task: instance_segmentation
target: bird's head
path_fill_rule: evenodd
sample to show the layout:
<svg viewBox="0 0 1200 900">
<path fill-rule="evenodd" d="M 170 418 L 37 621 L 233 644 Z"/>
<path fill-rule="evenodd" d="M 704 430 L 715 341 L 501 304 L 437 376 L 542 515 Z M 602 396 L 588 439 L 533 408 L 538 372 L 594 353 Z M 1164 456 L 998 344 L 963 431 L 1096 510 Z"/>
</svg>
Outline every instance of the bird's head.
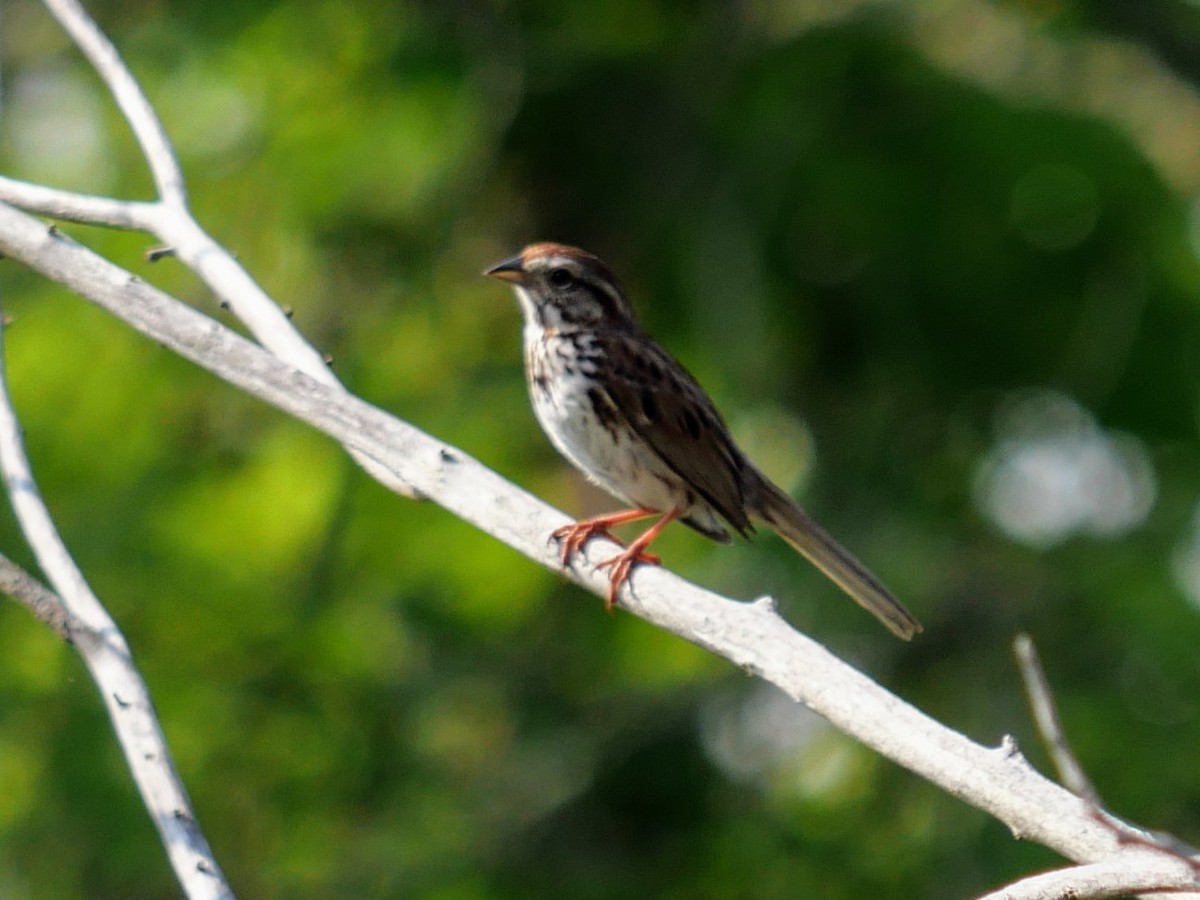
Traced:
<svg viewBox="0 0 1200 900">
<path fill-rule="evenodd" d="M 488 269 L 484 274 L 510 283 L 520 301 L 527 325 L 543 329 L 606 328 L 632 327 L 634 323 L 632 310 L 618 282 L 606 264 L 596 256 L 575 247 L 553 243 L 537 243 L 528 246 L 519 254 Z"/>
</svg>

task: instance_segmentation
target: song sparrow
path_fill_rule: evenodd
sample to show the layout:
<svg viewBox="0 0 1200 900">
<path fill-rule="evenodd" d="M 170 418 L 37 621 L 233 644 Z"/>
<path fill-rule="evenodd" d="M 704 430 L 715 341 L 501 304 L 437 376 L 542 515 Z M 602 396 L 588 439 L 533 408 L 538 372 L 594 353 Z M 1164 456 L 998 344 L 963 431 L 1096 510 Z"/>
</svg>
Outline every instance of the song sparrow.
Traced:
<svg viewBox="0 0 1200 900">
<path fill-rule="evenodd" d="M 709 397 L 680 363 L 642 331 L 616 278 L 600 259 L 580 249 L 553 243 L 536 243 L 484 273 L 512 284 L 524 315 L 524 347 L 528 385 L 535 414 L 554 446 L 593 482 L 635 508 L 587 519 L 554 531 L 564 567 L 591 537 L 600 535 L 621 544 L 609 531 L 615 525 L 658 516 L 658 520 L 618 555 L 599 564 L 611 570 L 606 606 L 610 610 L 635 564 L 660 562 L 646 549 L 675 518 L 713 540 L 729 543 L 729 528 L 748 537 L 755 521 L 768 525 L 901 638 L 910 639 L 922 627 L 903 605 L 862 565 L 742 454 Z"/>
</svg>

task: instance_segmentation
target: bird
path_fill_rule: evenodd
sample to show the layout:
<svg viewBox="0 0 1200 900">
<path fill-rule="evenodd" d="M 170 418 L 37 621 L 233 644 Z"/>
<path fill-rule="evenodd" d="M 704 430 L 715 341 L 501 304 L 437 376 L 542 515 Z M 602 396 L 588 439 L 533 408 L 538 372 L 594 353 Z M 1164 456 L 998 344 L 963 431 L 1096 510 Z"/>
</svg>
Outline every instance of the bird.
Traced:
<svg viewBox="0 0 1200 900">
<path fill-rule="evenodd" d="M 562 566 L 567 567 L 587 542 L 598 535 L 621 545 L 623 551 L 597 566 L 610 571 L 605 607 L 611 612 L 635 566 L 662 562 L 647 549 L 670 523 L 677 520 L 716 542 L 731 543 L 731 531 L 748 538 L 757 523 L 769 527 L 900 638 L 908 640 L 923 629 L 920 623 L 864 565 L 824 530 L 792 498 L 757 469 L 737 445 L 712 400 L 686 368 L 640 327 L 621 284 L 605 262 L 583 249 L 554 242 L 538 242 L 485 270 L 485 275 L 510 284 L 523 313 L 523 345 L 528 391 L 536 418 L 555 448 L 592 482 L 630 507 L 621 511 L 583 519 L 553 531 Z M 627 545 L 612 534 L 614 526 L 653 518 L 657 521 Z"/>
</svg>

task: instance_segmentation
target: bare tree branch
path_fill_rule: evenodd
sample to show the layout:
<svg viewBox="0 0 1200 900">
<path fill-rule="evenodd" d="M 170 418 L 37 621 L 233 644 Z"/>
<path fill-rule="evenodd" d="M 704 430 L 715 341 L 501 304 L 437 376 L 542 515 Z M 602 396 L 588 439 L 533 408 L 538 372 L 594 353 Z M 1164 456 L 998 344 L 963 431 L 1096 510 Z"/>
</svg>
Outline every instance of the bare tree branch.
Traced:
<svg viewBox="0 0 1200 900">
<path fill-rule="evenodd" d="M 137 82 L 122 61 L 118 52 L 77 0 L 42 0 L 90 62 L 104 81 L 128 122 L 149 164 L 159 197 L 169 203 L 185 208 L 187 201 L 184 179 L 161 123 Z"/>
<path fill-rule="evenodd" d="M 0 469 L 18 522 L 40 566 L 57 591 L 61 610 L 53 610 L 54 601 L 43 592 L 33 591 L 35 611 L 41 610 L 61 634 L 69 630 L 69 639 L 78 648 L 102 696 L 138 788 L 158 830 L 180 882 L 191 898 L 225 898 L 233 896 L 197 823 L 186 790 L 176 770 L 146 686 L 137 669 L 122 633 L 91 589 L 66 548 L 39 493 L 23 445 L 20 427 L 10 401 L 3 371 L 3 329 L 0 329 Z M 31 585 L 19 578 L 12 579 L 24 596 L 30 593 Z"/>
<path fill-rule="evenodd" d="M 1088 900 L 1105 900 L 1137 894 L 1145 896 L 1170 897 L 1188 896 L 1187 892 L 1195 889 L 1195 881 L 1186 877 L 1181 867 L 1165 862 L 1159 867 L 1149 860 L 1134 868 L 1119 859 L 1102 862 L 1050 871 L 1022 879 L 996 891 L 980 896 L 977 900 Z"/>
<path fill-rule="evenodd" d="M 227 250 L 208 235 L 190 213 L 182 174 L 169 140 L 155 112 L 115 48 L 77 0 L 44 0 L 45 4 L 90 61 L 111 92 L 142 149 L 159 194 L 158 202 L 122 202 L 46 188 L 0 177 L 0 198 L 36 211 L 70 220 L 146 231 L 171 248 L 176 256 L 196 273 L 214 293 L 221 304 L 237 316 L 264 347 L 324 384 L 341 386 L 318 351 L 299 333 L 283 310 L 261 288 Z M 421 499 L 412 486 L 395 481 L 395 475 L 374 467 L 373 460 L 351 453 L 359 464 L 393 491 L 414 499 Z"/>
<path fill-rule="evenodd" d="M 1192 883 L 1200 876 L 1200 860 L 1194 858 L 1195 851 L 1171 835 L 1144 832 L 1105 812 L 1100 797 L 1071 748 L 1060 719 L 1050 686 L 1032 638 L 1022 632 L 1013 641 L 1014 653 L 1039 733 L 1065 786 L 1087 803 L 1095 820 L 1111 830 L 1119 842 L 1128 845 L 1139 845 L 1182 863 L 1192 871 Z M 1019 898 L 1030 897 L 1111 897 L 1129 893 L 1192 886 L 1175 880 L 1176 870 L 1166 879 L 1151 872 L 1139 870 L 1123 881 L 1107 879 L 1108 870 L 1103 863 L 1095 867 L 1076 867 L 1021 881 L 995 896 Z"/>
<path fill-rule="evenodd" d="M 0 554 L 0 592 L 7 594 L 28 608 L 38 620 L 47 625 L 69 644 L 73 641 L 72 632 L 75 625 L 69 610 L 60 598 L 22 568 L 4 556 Z"/>
<path fill-rule="evenodd" d="M 153 225 L 157 203 L 136 201 L 123 201 L 51 188 L 0 175 L 0 197 L 21 208 L 65 221 L 130 230 L 150 231 Z"/>
<path fill-rule="evenodd" d="M 1071 749 L 1065 735 L 1052 694 L 1033 641 L 1027 634 L 1019 634 L 1014 640 L 1014 652 L 1036 724 L 1062 782 L 1071 791 L 1098 809 L 1102 808 L 1102 801 Z"/>
</svg>

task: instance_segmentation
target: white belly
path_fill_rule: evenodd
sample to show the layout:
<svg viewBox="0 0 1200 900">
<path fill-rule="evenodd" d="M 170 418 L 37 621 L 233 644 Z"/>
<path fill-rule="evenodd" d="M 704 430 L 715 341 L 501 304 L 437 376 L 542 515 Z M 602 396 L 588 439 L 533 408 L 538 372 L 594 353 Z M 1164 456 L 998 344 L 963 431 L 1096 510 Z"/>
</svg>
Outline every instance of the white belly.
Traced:
<svg viewBox="0 0 1200 900">
<path fill-rule="evenodd" d="M 625 428 L 613 428 L 598 416 L 589 389 L 593 387 L 590 364 L 584 360 L 573 375 L 559 374 L 539 384 L 535 377 L 530 377 L 529 386 L 532 405 L 541 426 L 559 452 L 592 481 L 626 503 L 665 512 L 678 505 L 687 505 L 687 498 L 668 487 L 677 480 L 658 457 L 638 440 L 630 440 Z M 527 347 L 527 353 L 545 355 L 555 351 L 552 340 Z M 542 359 L 530 358 L 529 363 L 533 374 L 544 371 Z"/>
</svg>

